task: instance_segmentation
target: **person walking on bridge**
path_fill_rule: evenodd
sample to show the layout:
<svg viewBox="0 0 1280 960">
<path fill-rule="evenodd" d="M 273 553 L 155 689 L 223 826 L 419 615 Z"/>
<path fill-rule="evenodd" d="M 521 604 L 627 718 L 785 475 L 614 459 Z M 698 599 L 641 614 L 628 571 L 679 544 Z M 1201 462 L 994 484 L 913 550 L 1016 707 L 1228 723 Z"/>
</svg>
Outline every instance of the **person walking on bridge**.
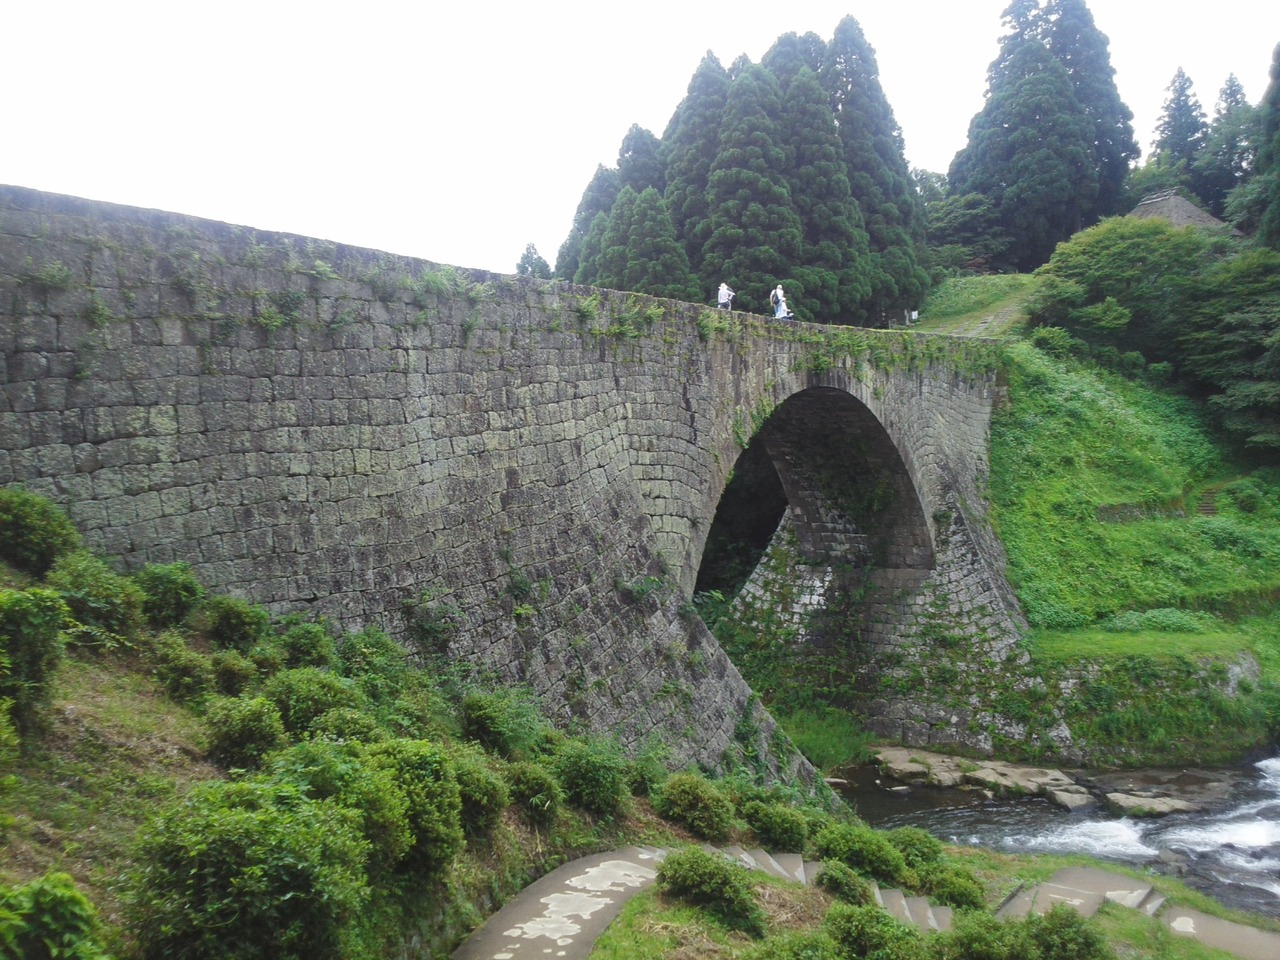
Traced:
<svg viewBox="0 0 1280 960">
<path fill-rule="evenodd" d="M 718 289 L 717 302 L 718 309 L 727 310 L 731 310 L 731 302 L 736 293 L 725 282 L 721 282 Z"/>
</svg>

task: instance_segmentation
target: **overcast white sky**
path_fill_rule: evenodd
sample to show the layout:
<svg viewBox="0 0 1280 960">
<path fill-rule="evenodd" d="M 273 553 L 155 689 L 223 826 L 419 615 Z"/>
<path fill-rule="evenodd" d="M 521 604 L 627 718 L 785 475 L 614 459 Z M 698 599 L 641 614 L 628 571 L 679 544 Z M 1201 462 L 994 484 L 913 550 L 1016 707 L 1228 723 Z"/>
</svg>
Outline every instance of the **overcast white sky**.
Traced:
<svg viewBox="0 0 1280 960">
<path fill-rule="evenodd" d="M 510 272 L 529 241 L 553 264 L 582 191 L 598 163 L 614 165 L 621 136 L 636 122 L 661 135 L 703 54 L 710 48 L 726 66 L 742 52 L 756 62 L 781 33 L 814 31 L 827 40 L 844 14 L 856 16 L 877 54 L 882 84 L 903 130 L 909 163 L 944 173 L 982 102 L 987 64 L 994 58 L 1005 0 L 751 0 L 745 3 L 653 0 L 643 3 L 380 0 L 338 4 L 327 0 L 219 0 L 8 0 L 1 15 L 0 79 L 5 101 L 0 146 L 0 182 L 313 236 L 466 266 Z M 1254 104 L 1265 91 L 1273 46 L 1280 41 L 1280 1 L 1088 0 L 1097 24 L 1108 37 L 1120 95 L 1134 112 L 1139 145 L 1147 151 L 1170 79 L 1181 65 L 1208 114 L 1228 73 L 1235 72 Z"/>
</svg>

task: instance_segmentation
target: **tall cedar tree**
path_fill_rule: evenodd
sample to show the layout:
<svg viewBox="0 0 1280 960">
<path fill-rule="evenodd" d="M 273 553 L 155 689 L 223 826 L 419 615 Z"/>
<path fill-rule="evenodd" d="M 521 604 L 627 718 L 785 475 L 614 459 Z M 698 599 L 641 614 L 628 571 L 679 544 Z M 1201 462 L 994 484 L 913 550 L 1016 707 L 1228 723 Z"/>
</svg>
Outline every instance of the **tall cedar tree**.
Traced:
<svg viewBox="0 0 1280 960">
<path fill-rule="evenodd" d="M 555 271 L 556 276 L 565 279 L 575 279 L 579 267 L 582 250 L 586 236 L 597 214 L 607 214 L 617 197 L 620 187 L 617 170 L 604 167 L 601 163 L 586 188 L 576 210 L 569 234 L 558 252 Z"/>
<path fill-rule="evenodd" d="M 676 238 L 672 221 L 661 196 L 654 187 L 648 187 L 636 198 L 632 214 L 632 224 L 626 247 L 626 265 L 621 284 L 622 289 L 685 301 L 696 302 L 701 298 L 698 282 L 691 271 L 685 251 Z"/>
<path fill-rule="evenodd" d="M 1180 66 L 1167 89 L 1169 96 L 1164 103 L 1162 113 L 1156 128 L 1157 136 L 1153 146 L 1157 162 L 1161 165 L 1189 171 L 1203 143 L 1208 127 L 1202 107 L 1192 89 L 1193 83 Z"/>
<path fill-rule="evenodd" d="M 1215 216 L 1224 217 L 1227 194 L 1247 179 L 1252 168 L 1256 137 L 1256 111 L 1247 101 L 1244 89 L 1235 75 L 1231 73 L 1224 84 L 1215 107 L 1215 114 L 1203 146 L 1192 166 L 1191 175 L 1192 189 Z"/>
<path fill-rule="evenodd" d="M 666 173 L 665 201 L 677 236 L 681 241 L 694 273 L 700 272 L 702 248 L 709 235 L 707 189 L 711 168 L 716 156 L 729 84 L 728 74 L 709 50 L 696 70 L 688 86 L 686 96 L 677 107 L 664 133 L 662 147 Z"/>
<path fill-rule="evenodd" d="M 620 149 L 617 166 L 620 186 L 629 186 L 638 194 L 651 187 L 661 192 L 665 186 L 665 174 L 663 161 L 660 155 L 660 142 L 653 133 L 634 123 L 624 137 Z"/>
<path fill-rule="evenodd" d="M 1064 67 L 1071 81 L 1076 98 L 1093 124 L 1093 162 L 1097 172 L 1098 190 L 1092 208 L 1083 209 L 1083 223 L 1089 225 L 1101 217 L 1121 212 L 1124 185 L 1131 163 L 1141 155 L 1132 128 L 1133 113 L 1122 101 L 1114 81 L 1115 71 L 1110 62 L 1108 37 L 1098 29 L 1084 0 L 1050 0 L 1042 14 L 1047 24 L 1042 37 L 1053 55 Z"/>
<path fill-rule="evenodd" d="M 703 248 L 700 281 L 703 289 L 712 289 L 724 278 L 737 278 L 738 303 L 745 309 L 767 310 L 769 288 L 792 275 L 801 249 L 801 225 L 793 209 L 785 177 L 787 154 L 779 142 L 774 119 L 780 113 L 780 93 L 776 79 L 767 69 L 740 58 L 734 65 L 735 78 L 730 83 L 717 154 L 710 173 L 708 190 L 710 234 Z"/>
<path fill-rule="evenodd" d="M 1259 143 L 1255 168 L 1262 208 L 1257 238 L 1259 242 L 1274 249 L 1280 250 L 1280 43 L 1273 52 L 1269 84 L 1259 108 Z"/>
<path fill-rule="evenodd" d="M 827 52 L 827 45 L 819 36 L 811 32 L 801 36 L 792 31 L 779 37 L 761 59 L 761 65 L 770 70 L 778 80 L 785 92 L 804 67 L 816 74 L 820 71 Z"/>
<path fill-rule="evenodd" d="M 1094 126 L 1073 93 L 1066 71 L 1040 40 L 1018 32 L 1003 46 L 998 70 L 993 66 L 986 104 L 970 123 L 968 145 L 954 158 L 948 177 L 954 196 L 977 192 L 992 199 L 1002 228 L 1012 241 L 1008 255 L 1009 265 L 1026 272 L 1046 262 L 1057 244 L 1081 228 L 1087 211 L 1094 209 L 1097 193 L 1097 173 L 1093 163 Z"/>
<path fill-rule="evenodd" d="M 909 173 L 901 132 L 879 82 L 876 58 L 857 21 L 848 15 L 837 26 L 819 75 L 836 119 L 852 193 L 861 210 L 870 241 L 873 280 L 870 313 L 877 318 L 894 311 L 918 306 L 928 286 L 929 278 L 920 265 L 917 244 L 923 244 L 925 224 L 923 209 Z"/>
<path fill-rule="evenodd" d="M 528 276 L 539 279 L 551 279 L 551 268 L 544 258 L 539 254 L 534 243 L 529 243 L 517 264 L 516 270 L 517 276 Z"/>
<path fill-rule="evenodd" d="M 635 219 L 635 210 L 638 194 L 629 186 L 623 186 L 605 222 L 596 268 L 596 276 L 585 281 L 594 285 L 616 289 L 625 289 L 625 276 L 628 265 L 628 246 Z"/>
<path fill-rule="evenodd" d="M 842 146 L 827 100 L 814 72 L 803 64 L 787 85 L 778 129 L 788 148 L 787 180 L 792 203 L 802 227 L 802 245 L 799 260 L 790 278 L 789 304 L 798 318 L 828 323 L 853 323 L 866 321 L 865 305 L 871 294 L 869 242 L 860 211 L 852 195 L 843 160 Z"/>
<path fill-rule="evenodd" d="M 606 212 L 596 213 L 580 243 L 579 262 L 574 274 L 570 279 L 579 284 L 595 284 L 599 282 L 600 260 L 605 232 L 610 220 L 610 214 Z"/>
</svg>

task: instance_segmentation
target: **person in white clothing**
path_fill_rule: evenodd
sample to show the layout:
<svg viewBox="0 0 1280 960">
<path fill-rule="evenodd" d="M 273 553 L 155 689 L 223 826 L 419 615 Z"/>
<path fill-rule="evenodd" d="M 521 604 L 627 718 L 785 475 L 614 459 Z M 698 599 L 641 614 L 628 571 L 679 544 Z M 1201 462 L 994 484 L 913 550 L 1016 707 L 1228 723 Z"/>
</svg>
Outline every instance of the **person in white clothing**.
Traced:
<svg viewBox="0 0 1280 960">
<path fill-rule="evenodd" d="M 731 309 L 731 302 L 736 293 L 724 282 L 720 283 L 718 291 L 717 304 L 719 309 L 727 310 Z"/>
<path fill-rule="evenodd" d="M 782 285 L 780 282 L 771 293 L 770 297 L 770 301 L 774 308 L 775 312 L 775 319 L 783 319 L 788 318 L 789 314 Z"/>
</svg>

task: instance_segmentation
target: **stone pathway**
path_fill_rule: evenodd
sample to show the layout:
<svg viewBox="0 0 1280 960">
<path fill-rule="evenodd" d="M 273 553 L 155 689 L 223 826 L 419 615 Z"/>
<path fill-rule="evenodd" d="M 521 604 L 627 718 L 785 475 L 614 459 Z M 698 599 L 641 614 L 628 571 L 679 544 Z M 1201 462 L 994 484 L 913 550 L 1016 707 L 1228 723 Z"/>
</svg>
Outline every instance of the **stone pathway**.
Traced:
<svg viewBox="0 0 1280 960">
<path fill-rule="evenodd" d="M 564 865 L 531 884 L 486 921 L 451 956 L 455 960 L 586 960 L 599 937 L 630 898 L 652 882 L 666 850 L 645 846 L 634 846 L 586 857 Z M 1071 867 L 1060 869 L 1048 882 L 1015 890 L 995 912 L 999 918 L 1017 918 L 1031 913 L 1042 914 L 1061 902 L 1090 917 L 1106 900 L 1158 916 L 1170 930 L 1248 960 L 1277 960 L 1280 956 L 1280 935 L 1219 919 L 1183 907 L 1163 910 L 1164 897 L 1143 881 L 1097 868 Z M 748 868 L 798 883 L 812 884 L 823 866 L 795 854 L 771 853 L 732 845 L 719 848 L 703 845 L 708 851 L 718 852 Z M 897 890 L 873 885 L 876 902 L 897 919 L 928 934 L 951 929 L 952 909 Z"/>
</svg>

